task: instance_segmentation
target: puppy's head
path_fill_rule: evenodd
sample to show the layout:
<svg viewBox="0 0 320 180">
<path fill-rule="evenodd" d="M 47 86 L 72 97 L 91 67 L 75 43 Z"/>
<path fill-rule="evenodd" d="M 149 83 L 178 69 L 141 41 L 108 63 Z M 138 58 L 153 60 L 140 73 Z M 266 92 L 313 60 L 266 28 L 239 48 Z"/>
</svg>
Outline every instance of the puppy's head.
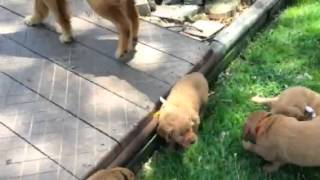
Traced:
<svg viewBox="0 0 320 180">
<path fill-rule="evenodd" d="M 134 173 L 129 170 L 129 169 L 118 167 L 115 168 L 107 170 L 101 170 L 96 173 L 90 177 L 89 178 L 88 180 L 134 180 L 135 178 L 135 177 Z"/>
<path fill-rule="evenodd" d="M 188 112 L 183 112 L 177 108 L 171 107 L 167 107 L 165 108 L 161 108 L 157 117 L 158 121 L 157 133 L 169 143 L 176 143 L 182 147 L 186 149 L 196 142 L 197 138 L 197 134 L 194 130 L 194 122 L 191 115 L 188 114 Z"/>
<path fill-rule="evenodd" d="M 262 112 L 255 112 L 251 113 L 247 119 L 247 120 L 244 127 L 244 132 L 243 137 L 244 135 L 244 140 L 253 142 L 255 143 L 257 132 L 256 133 L 258 123 L 262 121 L 264 119 L 270 116 L 272 114 L 268 112 L 260 111 Z"/>
</svg>

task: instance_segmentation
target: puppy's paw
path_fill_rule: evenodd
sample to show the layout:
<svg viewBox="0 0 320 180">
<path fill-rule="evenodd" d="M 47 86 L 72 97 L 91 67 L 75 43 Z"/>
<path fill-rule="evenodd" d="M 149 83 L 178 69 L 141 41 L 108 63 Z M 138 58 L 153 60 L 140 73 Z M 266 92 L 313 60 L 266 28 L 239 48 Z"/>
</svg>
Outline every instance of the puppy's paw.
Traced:
<svg viewBox="0 0 320 180">
<path fill-rule="evenodd" d="M 277 171 L 279 169 L 279 165 L 277 163 L 273 163 L 271 164 L 267 164 L 263 166 L 263 171 L 267 173 L 271 173 Z"/>
<path fill-rule="evenodd" d="M 138 41 L 138 37 L 133 37 L 133 43 L 137 43 Z"/>
<path fill-rule="evenodd" d="M 66 34 L 61 34 L 59 37 L 60 42 L 65 44 L 68 43 L 72 42 L 73 38 L 72 39 L 72 35 Z"/>
<path fill-rule="evenodd" d="M 262 98 L 258 96 L 255 96 L 251 98 L 251 101 L 258 103 L 260 103 L 261 102 L 263 98 Z"/>
<path fill-rule="evenodd" d="M 39 20 L 33 16 L 31 15 L 29 16 L 28 16 L 24 19 L 24 23 L 29 26 L 33 26 L 41 23 L 41 20 Z"/>
<path fill-rule="evenodd" d="M 115 58 L 117 59 L 119 59 L 126 53 L 122 50 L 117 49 L 115 53 Z"/>
<path fill-rule="evenodd" d="M 244 141 L 243 139 L 242 144 L 243 148 L 246 150 L 247 150 L 251 149 L 252 145 L 252 143 L 248 141 Z"/>
</svg>

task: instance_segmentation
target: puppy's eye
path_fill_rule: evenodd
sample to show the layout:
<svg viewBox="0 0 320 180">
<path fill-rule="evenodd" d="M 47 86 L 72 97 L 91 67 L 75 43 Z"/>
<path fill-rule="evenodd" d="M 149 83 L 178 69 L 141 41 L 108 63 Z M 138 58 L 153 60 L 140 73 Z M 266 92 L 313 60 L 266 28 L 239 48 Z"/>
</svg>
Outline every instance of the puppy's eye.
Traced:
<svg viewBox="0 0 320 180">
<path fill-rule="evenodd" d="M 173 135 L 174 137 L 174 132 L 172 131 L 171 130 L 168 134 L 168 138 L 171 139 L 172 139 Z"/>
</svg>

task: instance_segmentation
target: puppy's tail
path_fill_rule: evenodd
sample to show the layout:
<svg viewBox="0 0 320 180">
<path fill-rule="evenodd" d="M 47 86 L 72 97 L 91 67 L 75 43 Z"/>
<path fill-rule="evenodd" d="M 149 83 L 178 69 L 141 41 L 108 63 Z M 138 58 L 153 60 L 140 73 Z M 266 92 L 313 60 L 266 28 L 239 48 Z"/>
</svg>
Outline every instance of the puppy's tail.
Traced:
<svg viewBox="0 0 320 180">
<path fill-rule="evenodd" d="M 273 97 L 269 98 L 257 96 L 255 96 L 251 98 L 252 101 L 257 103 L 262 104 L 269 106 L 273 106 L 271 105 L 276 102 L 278 99 L 278 97 Z"/>
</svg>

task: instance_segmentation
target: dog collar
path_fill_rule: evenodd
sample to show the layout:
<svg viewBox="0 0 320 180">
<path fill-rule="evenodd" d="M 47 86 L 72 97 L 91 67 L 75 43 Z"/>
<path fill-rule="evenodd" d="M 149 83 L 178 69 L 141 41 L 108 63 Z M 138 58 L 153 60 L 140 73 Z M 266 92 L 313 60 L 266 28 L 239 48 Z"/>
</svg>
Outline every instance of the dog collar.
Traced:
<svg viewBox="0 0 320 180">
<path fill-rule="evenodd" d="M 155 118 L 159 118 L 160 114 L 160 111 L 158 111 L 154 113 L 153 116 Z"/>
<path fill-rule="evenodd" d="M 262 118 L 260 119 L 262 120 L 259 120 L 256 126 L 255 131 L 255 136 L 257 137 L 259 134 L 260 129 L 264 121 L 265 122 L 268 118 L 269 117 L 273 114 L 271 113 L 269 113 L 267 114 Z"/>
</svg>

